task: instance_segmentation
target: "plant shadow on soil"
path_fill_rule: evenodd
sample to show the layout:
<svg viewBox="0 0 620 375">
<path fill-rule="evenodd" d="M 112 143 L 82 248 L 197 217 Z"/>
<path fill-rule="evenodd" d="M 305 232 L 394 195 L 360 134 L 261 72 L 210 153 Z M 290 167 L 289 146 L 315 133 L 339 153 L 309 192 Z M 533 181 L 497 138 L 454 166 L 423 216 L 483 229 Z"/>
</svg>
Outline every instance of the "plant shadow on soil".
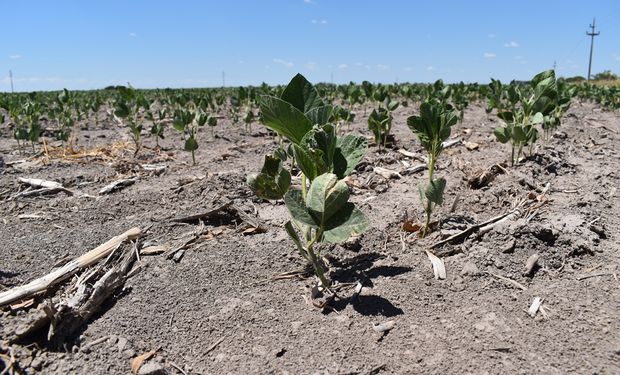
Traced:
<svg viewBox="0 0 620 375">
<path fill-rule="evenodd" d="M 374 262 L 385 257 L 382 253 L 369 253 L 367 254 L 361 254 L 345 260 L 341 262 L 335 259 L 329 259 L 338 269 L 333 273 L 333 280 L 343 283 L 361 282 L 363 286 L 370 287 L 374 285 L 372 279 L 379 277 L 394 277 L 411 271 L 412 267 L 398 266 L 374 266 Z M 350 304 L 356 312 L 362 315 L 369 316 L 377 316 L 392 317 L 404 314 L 403 310 L 397 307 L 387 299 L 376 295 L 353 295 L 355 296 L 334 300 L 329 306 L 336 311 L 342 311 Z M 327 314 L 331 310 L 326 310 Z"/>
</svg>

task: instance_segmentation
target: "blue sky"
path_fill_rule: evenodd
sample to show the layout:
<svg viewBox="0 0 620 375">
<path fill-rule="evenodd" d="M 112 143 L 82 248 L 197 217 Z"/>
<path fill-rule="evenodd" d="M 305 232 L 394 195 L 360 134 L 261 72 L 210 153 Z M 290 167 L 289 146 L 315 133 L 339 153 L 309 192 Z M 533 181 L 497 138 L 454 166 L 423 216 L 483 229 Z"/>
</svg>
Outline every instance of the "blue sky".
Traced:
<svg viewBox="0 0 620 375">
<path fill-rule="evenodd" d="M 16 90 L 90 89 L 129 82 L 139 88 L 221 86 L 224 71 L 227 86 L 285 83 L 298 71 L 314 82 L 406 82 L 430 82 L 440 78 L 446 81 L 488 82 L 490 77 L 506 80 L 526 79 L 556 63 L 558 74 L 565 76 L 586 75 L 590 40 L 585 34 L 594 16 L 601 35 L 595 38 L 593 73 L 609 69 L 620 74 L 620 1 L 614 0 L 522 0 L 518 1 L 448 0 L 431 1 L 383 0 L 261 0 L 148 1 L 144 0 L 68 1 L 0 0 L 2 23 L 0 38 L 0 91 L 10 91 L 8 71 L 12 69 Z"/>
</svg>

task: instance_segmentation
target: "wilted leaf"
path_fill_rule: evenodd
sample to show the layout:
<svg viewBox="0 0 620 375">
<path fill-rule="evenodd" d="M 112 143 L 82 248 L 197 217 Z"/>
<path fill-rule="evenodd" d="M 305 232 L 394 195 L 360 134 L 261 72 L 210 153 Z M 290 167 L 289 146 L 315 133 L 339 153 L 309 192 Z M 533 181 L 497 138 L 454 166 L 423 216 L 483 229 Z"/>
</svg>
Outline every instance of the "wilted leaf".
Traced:
<svg viewBox="0 0 620 375">
<path fill-rule="evenodd" d="M 403 222 L 402 229 L 407 232 L 412 233 L 418 232 L 422 227 L 422 225 L 418 223 L 414 223 L 408 219 Z"/>
<path fill-rule="evenodd" d="M 264 164 L 260 174 L 248 177 L 247 182 L 251 189 L 261 198 L 270 200 L 271 199 L 281 199 L 288 190 L 290 186 L 291 178 L 290 173 L 286 169 L 282 167 L 280 159 L 273 155 L 266 155 Z"/>
<path fill-rule="evenodd" d="M 144 362 L 148 360 L 153 357 L 158 349 L 156 349 L 139 355 L 131 360 L 131 368 L 132 374 L 136 375 L 139 371 Z"/>
</svg>

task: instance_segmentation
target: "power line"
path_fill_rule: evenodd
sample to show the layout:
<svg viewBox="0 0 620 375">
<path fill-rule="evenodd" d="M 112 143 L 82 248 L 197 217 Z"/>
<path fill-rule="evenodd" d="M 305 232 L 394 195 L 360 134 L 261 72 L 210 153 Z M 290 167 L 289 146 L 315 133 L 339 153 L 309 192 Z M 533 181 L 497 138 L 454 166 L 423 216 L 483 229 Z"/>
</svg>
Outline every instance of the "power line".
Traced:
<svg viewBox="0 0 620 375">
<path fill-rule="evenodd" d="M 593 19 L 593 23 L 589 25 L 592 31 L 590 32 L 587 31 L 586 34 L 591 37 L 591 44 L 590 49 L 589 62 L 587 79 L 589 82 L 591 75 L 591 68 L 593 51 L 593 47 L 594 37 L 599 35 L 601 33 L 599 32 L 595 32 L 595 19 Z"/>
</svg>

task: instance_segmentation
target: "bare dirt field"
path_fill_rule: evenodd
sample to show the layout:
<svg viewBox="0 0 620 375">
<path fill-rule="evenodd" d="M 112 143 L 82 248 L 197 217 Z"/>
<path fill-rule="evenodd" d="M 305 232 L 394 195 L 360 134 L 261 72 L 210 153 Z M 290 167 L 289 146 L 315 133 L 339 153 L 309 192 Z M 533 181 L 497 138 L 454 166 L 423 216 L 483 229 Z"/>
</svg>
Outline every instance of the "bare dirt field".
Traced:
<svg viewBox="0 0 620 375">
<path fill-rule="evenodd" d="M 278 146 L 275 138 L 259 125 L 254 125 L 251 135 L 223 120 L 212 135 L 204 130 L 198 136 L 197 166 L 192 165 L 190 154 L 181 150 L 180 136 L 171 132 L 155 151 L 153 138 L 145 137 L 145 147 L 134 158 L 126 128 L 103 123 L 79 134 L 79 145 L 93 150 L 75 157 L 20 155 L 9 133 L 0 138 L 0 292 L 44 275 L 63 260 L 75 258 L 135 226 L 143 231 L 137 247 L 166 246 L 167 254 L 141 255 L 123 286 L 63 346 L 51 347 L 41 335 L 9 343 L 26 320 L 49 295 L 39 296 L 32 307 L 3 310 L 0 314 L 0 353 L 28 374 L 129 374 L 132 358 L 155 349 L 140 373 L 205 374 L 620 374 L 620 285 L 618 280 L 620 256 L 620 113 L 603 111 L 590 103 L 574 102 L 559 130 L 546 142 L 539 140 L 531 155 L 514 167 L 503 164 L 509 157 L 509 147 L 496 142 L 491 130 L 499 124 L 496 115 L 486 115 L 483 104 L 473 104 L 465 110 L 464 122 L 454 127 L 452 137 L 462 141 L 446 149 L 439 160 L 436 175 L 447 178 L 446 202 L 433 217 L 440 220 L 434 232 L 422 240 L 402 229 L 405 216 L 420 222 L 423 214 L 417 187 L 426 172 L 415 167 L 423 149 L 406 125 L 406 117 L 417 112 L 415 105 L 396 110 L 393 128 L 396 145 L 382 152 L 372 145 L 349 182 L 353 200 L 371 220 L 371 230 L 344 245 L 324 249 L 331 264 L 330 278 L 341 286 L 338 299 L 322 312 L 307 301 L 314 278 L 279 277 L 304 265 L 282 226 L 288 217 L 284 204 L 258 200 L 245 183 L 248 174 L 259 172 L 264 154 Z M 68 190 L 46 195 L 21 196 L 20 177 L 58 181 Z M 451 242 L 431 248 L 445 262 L 446 279 L 436 280 L 426 251 L 441 240 L 470 228 L 474 229 Z M 98 192 L 113 181 L 136 177 L 134 183 L 107 195 Z M 358 116 L 350 131 L 367 135 L 365 110 L 357 108 Z M 513 212 L 507 219 L 489 227 L 477 225 L 489 219 Z M 488 177 L 480 187 L 470 185 L 470 178 L 486 171 Z M 177 221 L 221 207 L 224 214 Z M 538 296 L 543 303 L 531 314 L 527 311 Z M 397 172 L 383 177 L 376 166 Z M 356 297 L 353 288 L 358 282 L 364 287 Z M 181 244 L 184 249 L 165 256 Z"/>
</svg>

